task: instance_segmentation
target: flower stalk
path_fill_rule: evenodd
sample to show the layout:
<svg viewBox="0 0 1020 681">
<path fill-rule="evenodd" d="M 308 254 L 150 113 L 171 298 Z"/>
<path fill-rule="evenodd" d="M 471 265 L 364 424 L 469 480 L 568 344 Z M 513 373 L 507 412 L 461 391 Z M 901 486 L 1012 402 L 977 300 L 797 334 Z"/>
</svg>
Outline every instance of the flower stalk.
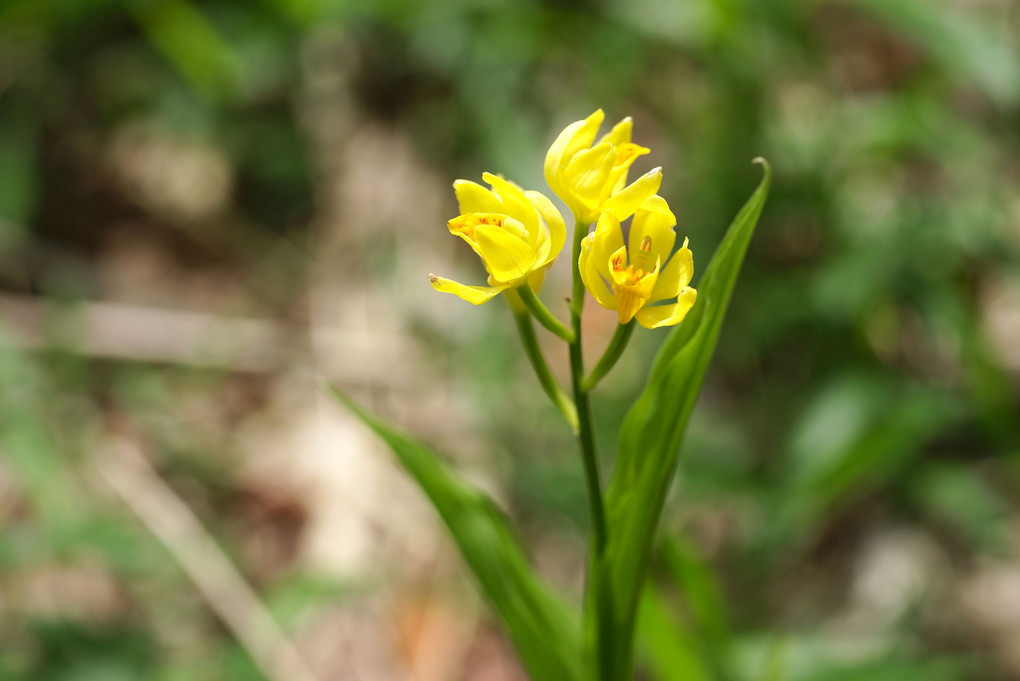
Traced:
<svg viewBox="0 0 1020 681">
<path fill-rule="evenodd" d="M 579 430 L 579 422 L 577 409 L 573 401 L 559 385 L 551 372 L 539 345 L 531 318 L 526 312 L 520 313 L 515 312 L 514 316 L 518 331 L 526 354 L 534 370 L 542 388 L 575 433 Z"/>
<path fill-rule="evenodd" d="M 582 385 L 585 373 L 583 355 L 581 325 L 585 289 L 578 270 L 574 268 L 570 308 L 573 337 L 569 350 L 573 395 L 578 414 L 579 428 L 577 435 L 585 472 L 589 501 L 594 553 L 601 556 L 607 542 L 606 522 L 603 501 L 600 467 L 593 433 L 589 395 Z M 588 231 L 588 224 L 578 221 L 575 225 L 573 244 L 573 256 L 575 263 L 580 253 L 581 243 Z"/>
<path fill-rule="evenodd" d="M 540 300 L 528 283 L 518 288 L 517 291 L 523 304 L 539 323 L 551 332 L 568 343 L 574 342 L 575 333 L 556 318 Z"/>
<path fill-rule="evenodd" d="M 636 326 L 636 321 L 632 320 L 626 324 L 619 324 L 603 355 L 593 369 L 583 380 L 581 386 L 585 392 L 590 392 L 615 365 L 624 352 Z"/>
</svg>

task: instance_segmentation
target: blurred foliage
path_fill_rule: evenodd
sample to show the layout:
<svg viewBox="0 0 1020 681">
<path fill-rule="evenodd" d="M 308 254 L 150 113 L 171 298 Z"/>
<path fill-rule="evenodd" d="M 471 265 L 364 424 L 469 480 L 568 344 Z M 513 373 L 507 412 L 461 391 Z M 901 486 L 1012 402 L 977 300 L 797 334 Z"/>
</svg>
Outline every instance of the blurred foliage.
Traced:
<svg viewBox="0 0 1020 681">
<path fill-rule="evenodd" d="M 747 259 L 702 397 L 690 423 L 678 482 L 664 512 L 665 532 L 639 618 L 639 665 L 655 679 L 1007 679 L 1020 677 L 1012 646 L 1018 628 L 963 606 L 965 586 L 989 566 L 1016 566 L 1020 369 L 996 299 L 1020 282 L 1020 7 L 1011 0 L 576 0 L 559 2 L 360 0 L 267 0 L 249 3 L 180 0 L 4 0 L 0 2 L 0 286 L 7 293 L 39 296 L 57 311 L 82 300 L 123 296 L 103 279 L 104 256 L 127 225 L 148 235 L 185 278 L 217 272 L 216 305 L 228 312 L 300 320 L 311 261 L 310 234 L 324 200 L 307 117 L 311 102 L 342 79 L 344 96 L 331 100 L 339 127 L 367 120 L 402 131 L 441 178 L 474 177 L 493 167 L 529 186 L 540 186 L 532 164 L 561 126 L 603 105 L 611 119 L 630 113 L 654 163 L 673 169 L 662 186 L 702 267 L 757 178 L 749 159 L 762 154 L 774 164 L 773 190 Z M 81 356 L 67 350 L 75 340 L 55 323 L 45 330 L 53 349 L 29 352 L 5 346 L 0 358 L 0 679 L 196 679 L 257 679 L 258 673 L 151 537 L 91 479 L 81 463 L 110 416 L 127 413 L 158 452 L 160 470 L 214 530 L 286 623 L 350 594 L 282 569 L 259 571 L 244 562 L 242 530 L 228 522 L 245 492 L 231 473 L 238 454 L 223 433 L 265 395 L 258 382 L 219 372 Z M 491 465 L 504 477 L 513 511 L 531 535 L 578 532 L 583 524 L 583 486 L 576 458 L 544 402 L 519 398 L 538 385 L 515 387 L 505 409 L 494 396 L 517 384 L 525 366 L 508 328 L 494 321 L 452 331 L 403 302 L 382 236 L 378 253 L 367 253 L 377 287 L 431 348 L 454 345 L 460 373 L 450 377 L 484 405 L 487 440 L 501 445 Z M 62 568 L 98 572 L 116 583 L 111 612 L 19 611 L 30 583 Z M 610 446 L 663 336 L 640 333 L 595 406 L 603 449 Z M 111 158 L 132 135 L 174 142 L 154 168 L 155 186 L 121 183 Z M 184 183 L 187 199 L 222 185 L 226 197 L 193 207 L 160 172 L 167 166 L 212 158 L 213 180 Z M 180 420 L 182 394 L 220 415 L 224 425 Z M 250 295 L 229 296 L 238 281 Z M 0 318 L 5 337 L 17 322 Z"/>
</svg>

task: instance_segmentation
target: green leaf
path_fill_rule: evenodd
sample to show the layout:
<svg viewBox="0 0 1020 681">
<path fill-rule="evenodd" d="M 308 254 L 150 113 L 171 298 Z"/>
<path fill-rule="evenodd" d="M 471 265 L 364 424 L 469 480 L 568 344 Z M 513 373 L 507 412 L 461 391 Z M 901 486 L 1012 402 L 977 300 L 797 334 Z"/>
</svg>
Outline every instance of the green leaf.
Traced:
<svg viewBox="0 0 1020 681">
<path fill-rule="evenodd" d="M 667 570 L 686 602 L 693 625 L 707 644 L 718 652 L 723 650 L 729 643 L 730 629 L 727 619 L 727 609 L 721 585 L 707 562 L 685 538 L 677 536 L 661 542 L 659 554 Z"/>
<path fill-rule="evenodd" d="M 427 495 L 454 538 L 464 559 L 474 574 L 483 592 L 500 617 L 523 663 L 535 681 L 582 680 L 580 629 L 577 620 L 566 606 L 534 573 L 505 516 L 486 494 L 469 484 L 445 465 L 434 451 L 373 417 L 332 385 L 325 384 L 326 391 L 349 409 L 388 444 L 401 464 Z"/>
<path fill-rule="evenodd" d="M 604 564 L 613 602 L 615 662 L 612 678 L 628 678 L 636 608 L 645 576 L 655 532 L 678 459 L 682 437 L 708 367 L 743 259 L 768 192 L 772 172 L 764 159 L 755 159 L 764 167 L 764 175 L 759 186 L 735 218 L 700 282 L 697 302 L 685 321 L 673 330 L 656 357 L 645 389 L 626 416 L 621 429 L 618 459 L 606 499 L 609 539 Z"/>
<path fill-rule="evenodd" d="M 679 624 L 669 611 L 665 596 L 652 585 L 648 585 L 644 591 L 638 617 L 639 639 L 639 652 L 657 681 L 712 681 L 713 675 L 701 658 L 701 653 L 693 635 Z"/>
</svg>

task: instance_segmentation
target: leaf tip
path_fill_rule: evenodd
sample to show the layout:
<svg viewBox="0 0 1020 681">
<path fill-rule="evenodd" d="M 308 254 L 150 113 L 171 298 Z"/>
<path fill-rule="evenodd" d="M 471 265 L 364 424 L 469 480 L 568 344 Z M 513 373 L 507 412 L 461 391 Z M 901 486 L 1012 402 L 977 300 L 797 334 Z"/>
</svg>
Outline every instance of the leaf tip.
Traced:
<svg viewBox="0 0 1020 681">
<path fill-rule="evenodd" d="M 330 394 L 334 393 L 336 389 L 326 376 L 322 375 L 318 375 L 315 379 L 315 382 L 318 389 L 325 393 Z"/>
<path fill-rule="evenodd" d="M 349 408 L 356 409 L 350 398 L 335 385 L 324 375 L 320 375 L 316 377 L 317 387 L 326 395 Z"/>
</svg>

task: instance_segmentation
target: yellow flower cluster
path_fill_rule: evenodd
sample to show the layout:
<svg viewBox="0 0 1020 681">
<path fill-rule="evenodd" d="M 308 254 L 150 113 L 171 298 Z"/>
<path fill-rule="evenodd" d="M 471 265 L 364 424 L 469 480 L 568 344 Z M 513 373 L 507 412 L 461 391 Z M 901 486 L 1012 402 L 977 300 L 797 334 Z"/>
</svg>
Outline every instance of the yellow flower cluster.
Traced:
<svg viewBox="0 0 1020 681">
<path fill-rule="evenodd" d="M 547 153 L 544 168 L 547 184 L 569 207 L 578 226 L 586 232 L 592 223 L 597 223 L 595 230 L 583 237 L 577 266 L 585 287 L 602 307 L 617 311 L 620 325 L 635 321 L 649 329 L 678 324 L 695 303 L 697 291 L 689 286 L 693 273 L 693 257 L 686 240 L 674 254 L 676 219 L 665 200 L 656 194 L 662 181 L 661 168 L 655 168 L 628 185 L 628 172 L 635 160 L 651 151 L 632 142 L 632 120 L 626 117 L 596 141 L 605 114 L 599 109 L 585 119 L 572 123 L 559 134 Z M 482 260 L 489 274 L 488 286 L 469 286 L 430 274 L 434 289 L 452 293 L 477 306 L 505 290 L 529 283 L 535 289 L 566 241 L 563 217 L 548 198 L 537 191 L 526 191 L 499 177 L 487 173 L 482 176 L 492 189 L 461 179 L 453 184 L 462 214 L 448 222 L 449 231 L 467 242 Z M 621 222 L 633 216 L 626 245 Z"/>
</svg>

